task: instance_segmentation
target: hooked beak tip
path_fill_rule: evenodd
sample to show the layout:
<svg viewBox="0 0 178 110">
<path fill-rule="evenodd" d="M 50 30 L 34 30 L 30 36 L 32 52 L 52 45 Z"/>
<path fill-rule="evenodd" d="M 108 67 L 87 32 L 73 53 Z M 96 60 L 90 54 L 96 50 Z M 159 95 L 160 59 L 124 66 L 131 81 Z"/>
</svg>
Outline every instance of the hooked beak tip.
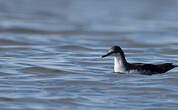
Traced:
<svg viewBox="0 0 178 110">
<path fill-rule="evenodd" d="M 100 57 L 103 58 L 104 58 L 104 54 L 103 56 Z"/>
<path fill-rule="evenodd" d="M 104 55 L 100 57 L 103 58 L 109 55 Z"/>
<path fill-rule="evenodd" d="M 111 55 L 113 53 L 111 52 L 109 53 L 107 53 L 106 55 L 100 56 L 103 58 Z"/>
</svg>

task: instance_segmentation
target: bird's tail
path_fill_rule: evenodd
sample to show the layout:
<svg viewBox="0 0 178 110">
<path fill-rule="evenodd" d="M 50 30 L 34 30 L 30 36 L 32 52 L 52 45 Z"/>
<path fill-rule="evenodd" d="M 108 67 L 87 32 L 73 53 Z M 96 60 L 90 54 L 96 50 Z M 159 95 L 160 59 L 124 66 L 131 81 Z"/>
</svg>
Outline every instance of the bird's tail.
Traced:
<svg viewBox="0 0 178 110">
<path fill-rule="evenodd" d="M 174 65 L 174 67 L 178 67 L 178 65 Z"/>
</svg>

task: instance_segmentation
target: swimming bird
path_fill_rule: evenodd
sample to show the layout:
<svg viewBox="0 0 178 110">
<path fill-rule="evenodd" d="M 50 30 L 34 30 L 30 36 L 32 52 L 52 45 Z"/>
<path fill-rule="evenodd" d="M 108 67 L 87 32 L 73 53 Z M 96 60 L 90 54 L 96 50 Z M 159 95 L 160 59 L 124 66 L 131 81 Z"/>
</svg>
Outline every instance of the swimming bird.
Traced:
<svg viewBox="0 0 178 110">
<path fill-rule="evenodd" d="M 178 65 L 174 65 L 171 63 L 156 64 L 152 64 L 138 63 L 128 63 L 125 57 L 124 51 L 118 46 L 113 46 L 106 55 L 103 55 L 102 58 L 109 56 L 114 56 L 114 72 L 125 73 L 133 73 L 148 74 L 148 75 L 155 74 L 164 73 L 176 67 L 178 67 Z"/>
</svg>

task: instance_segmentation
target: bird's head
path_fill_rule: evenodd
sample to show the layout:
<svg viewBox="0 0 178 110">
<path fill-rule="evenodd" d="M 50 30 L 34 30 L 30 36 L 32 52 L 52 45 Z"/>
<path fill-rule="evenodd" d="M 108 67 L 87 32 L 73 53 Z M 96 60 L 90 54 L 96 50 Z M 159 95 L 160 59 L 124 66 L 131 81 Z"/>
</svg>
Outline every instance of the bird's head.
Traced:
<svg viewBox="0 0 178 110">
<path fill-rule="evenodd" d="M 109 56 L 121 56 L 119 55 L 123 54 L 123 50 L 118 46 L 112 46 L 111 50 L 110 48 L 108 52 L 108 53 L 102 56 L 102 58 Z"/>
</svg>

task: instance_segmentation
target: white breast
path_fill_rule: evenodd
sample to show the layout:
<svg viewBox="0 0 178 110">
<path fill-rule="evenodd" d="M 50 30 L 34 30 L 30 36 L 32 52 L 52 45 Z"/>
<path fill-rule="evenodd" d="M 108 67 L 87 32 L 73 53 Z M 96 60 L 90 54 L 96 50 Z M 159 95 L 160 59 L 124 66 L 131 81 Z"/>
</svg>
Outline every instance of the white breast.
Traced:
<svg viewBox="0 0 178 110">
<path fill-rule="evenodd" d="M 143 73 L 143 71 L 131 70 L 126 70 L 126 68 L 121 58 L 117 56 L 115 56 L 114 59 L 114 72 L 127 73 Z"/>
<path fill-rule="evenodd" d="M 125 73 L 126 71 L 125 67 L 123 63 L 123 62 L 119 57 L 115 56 L 114 59 L 114 72 L 118 72 Z"/>
</svg>

